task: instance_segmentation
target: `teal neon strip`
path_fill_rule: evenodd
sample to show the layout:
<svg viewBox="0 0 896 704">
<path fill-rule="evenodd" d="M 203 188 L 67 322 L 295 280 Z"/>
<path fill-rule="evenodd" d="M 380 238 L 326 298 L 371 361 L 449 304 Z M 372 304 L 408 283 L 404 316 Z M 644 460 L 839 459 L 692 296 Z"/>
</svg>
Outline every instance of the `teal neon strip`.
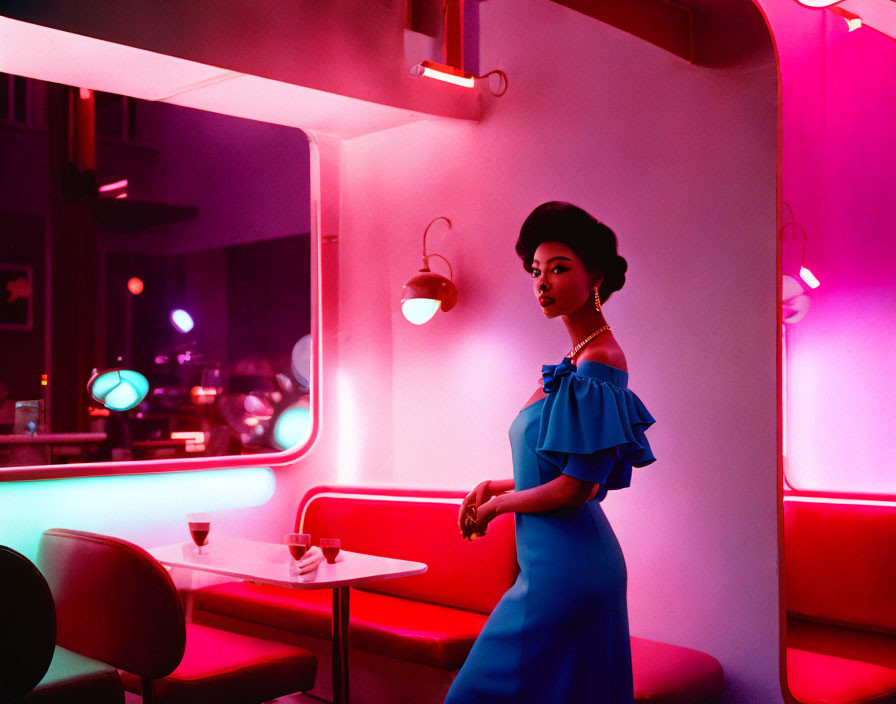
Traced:
<svg viewBox="0 0 896 704">
<path fill-rule="evenodd" d="M 216 469 L 214 470 L 12 482 L 0 483 L 0 541 L 34 560 L 41 533 L 51 527 L 69 528 L 112 535 L 146 546 L 150 546 L 187 540 L 186 513 L 199 511 L 210 512 L 215 530 L 215 512 L 263 505 L 274 495 L 275 479 L 273 471 L 266 467 Z"/>
</svg>

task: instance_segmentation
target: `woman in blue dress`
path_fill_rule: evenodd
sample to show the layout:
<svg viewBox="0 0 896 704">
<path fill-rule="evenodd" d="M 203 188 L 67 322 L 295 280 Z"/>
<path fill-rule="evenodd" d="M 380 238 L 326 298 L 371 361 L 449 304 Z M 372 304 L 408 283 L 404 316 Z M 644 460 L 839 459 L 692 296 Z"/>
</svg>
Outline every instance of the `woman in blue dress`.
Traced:
<svg viewBox="0 0 896 704">
<path fill-rule="evenodd" d="M 626 360 L 607 324 L 600 305 L 624 285 L 627 262 L 618 255 L 614 231 L 574 205 L 553 201 L 535 208 L 523 225 L 515 248 L 533 279 L 534 292 L 547 318 L 562 318 L 574 346 L 559 365 L 543 365 L 540 386 L 509 427 L 514 479 L 482 481 L 464 500 L 459 513 L 460 533 L 468 539 L 485 535 L 488 524 L 499 513 L 514 512 L 519 577 L 495 607 L 448 692 L 445 704 L 632 704 L 634 700 L 626 595 L 627 573 L 620 545 L 600 505 L 608 490 L 629 487 L 632 469 L 655 462 L 644 432 L 655 421 L 639 398 L 629 390 Z"/>
</svg>

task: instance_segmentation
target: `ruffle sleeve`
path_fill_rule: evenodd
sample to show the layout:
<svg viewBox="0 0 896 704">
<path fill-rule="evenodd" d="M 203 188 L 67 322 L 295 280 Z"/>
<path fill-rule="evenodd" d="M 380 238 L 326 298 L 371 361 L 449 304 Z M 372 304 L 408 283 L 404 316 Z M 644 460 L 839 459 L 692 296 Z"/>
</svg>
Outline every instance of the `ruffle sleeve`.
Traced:
<svg viewBox="0 0 896 704">
<path fill-rule="evenodd" d="M 610 382 L 593 377 L 572 373 L 554 374 L 545 386 L 547 393 L 541 415 L 536 453 L 545 457 L 566 474 L 601 485 L 597 497 L 602 500 L 608 489 L 618 489 L 630 486 L 632 466 L 643 467 L 656 461 L 644 432 L 656 421 L 635 393 Z"/>
</svg>

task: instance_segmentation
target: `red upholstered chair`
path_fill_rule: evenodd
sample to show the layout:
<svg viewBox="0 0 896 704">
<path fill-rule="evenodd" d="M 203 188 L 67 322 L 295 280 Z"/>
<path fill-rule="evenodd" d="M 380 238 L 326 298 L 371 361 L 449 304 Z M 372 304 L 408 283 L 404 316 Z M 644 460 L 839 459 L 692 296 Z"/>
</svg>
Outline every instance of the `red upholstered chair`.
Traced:
<svg viewBox="0 0 896 704">
<path fill-rule="evenodd" d="M 724 686 L 723 668 L 717 659 L 704 652 L 675 645 L 631 636 L 631 646 L 635 701 L 656 704 L 710 704 L 720 701 Z"/>
<path fill-rule="evenodd" d="M 7 702 L 86 704 L 124 704 L 124 695 L 118 672 L 112 667 L 56 645 L 56 617 L 52 594 L 42 574 L 26 557 L 6 546 L 0 546 L 0 580 L 3 586 L 3 598 L 0 602 L 0 701 Z"/>
<path fill-rule="evenodd" d="M 190 703 L 212 701 L 223 704 L 258 702 L 309 689 L 314 685 L 317 667 L 316 658 L 306 650 L 282 643 L 276 643 L 185 623 L 182 604 L 169 574 L 148 552 L 129 542 L 107 536 L 71 530 L 55 529 L 43 533 L 37 561 L 48 582 L 56 602 L 59 644 L 120 668 L 125 689 L 142 694 L 144 702 Z"/>
</svg>

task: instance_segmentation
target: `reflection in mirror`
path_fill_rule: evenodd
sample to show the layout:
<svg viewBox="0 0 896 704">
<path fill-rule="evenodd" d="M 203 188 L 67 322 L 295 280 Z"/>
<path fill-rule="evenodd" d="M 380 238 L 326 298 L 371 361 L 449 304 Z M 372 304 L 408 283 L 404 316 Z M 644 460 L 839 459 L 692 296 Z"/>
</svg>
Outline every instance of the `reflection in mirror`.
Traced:
<svg viewBox="0 0 896 704">
<path fill-rule="evenodd" d="M 274 452 L 303 443 L 310 433 L 311 336 L 309 150 L 306 135 L 296 129 L 0 74 L 0 447 L 0 466 L 181 458 Z"/>
</svg>

